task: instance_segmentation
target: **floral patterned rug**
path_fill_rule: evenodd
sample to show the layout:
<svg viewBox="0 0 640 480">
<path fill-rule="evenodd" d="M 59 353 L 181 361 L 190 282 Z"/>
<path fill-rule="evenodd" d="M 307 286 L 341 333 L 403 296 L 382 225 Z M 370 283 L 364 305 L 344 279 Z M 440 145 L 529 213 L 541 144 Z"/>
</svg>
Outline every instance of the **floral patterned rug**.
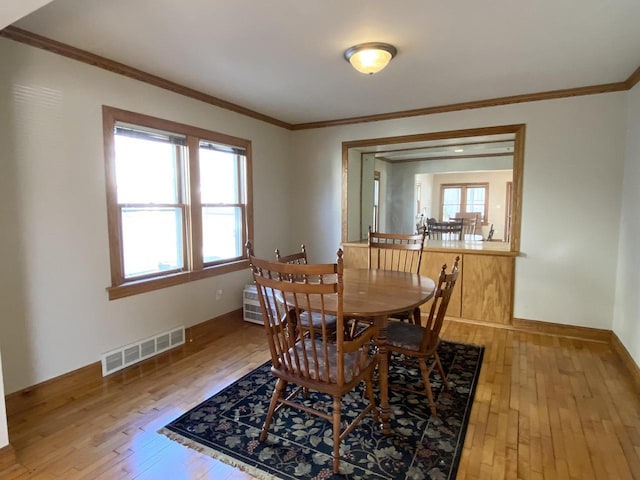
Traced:
<svg viewBox="0 0 640 480">
<path fill-rule="evenodd" d="M 438 350 L 451 388 L 443 390 L 439 375 L 432 372 L 431 381 L 438 412 L 437 418 L 431 418 L 426 397 L 390 389 L 391 420 L 392 434 L 387 436 L 378 431 L 371 415 L 367 415 L 341 444 L 341 475 L 334 475 L 331 468 L 332 430 L 330 422 L 298 410 L 285 407 L 277 412 L 271 425 L 268 439 L 263 443 L 258 440 L 275 381 L 270 372 L 270 362 L 266 363 L 167 425 L 161 432 L 170 438 L 243 470 L 260 479 L 427 480 L 451 480 L 455 478 L 484 352 L 484 347 L 442 341 Z M 392 360 L 389 375 L 390 383 L 405 384 L 417 389 L 422 389 L 419 371 L 415 368 L 400 365 Z M 343 415 L 349 415 L 348 411 L 358 411 L 363 396 L 361 390 L 343 398 Z M 315 407 L 325 403 L 330 410 L 332 398 L 311 392 L 307 401 Z"/>
</svg>

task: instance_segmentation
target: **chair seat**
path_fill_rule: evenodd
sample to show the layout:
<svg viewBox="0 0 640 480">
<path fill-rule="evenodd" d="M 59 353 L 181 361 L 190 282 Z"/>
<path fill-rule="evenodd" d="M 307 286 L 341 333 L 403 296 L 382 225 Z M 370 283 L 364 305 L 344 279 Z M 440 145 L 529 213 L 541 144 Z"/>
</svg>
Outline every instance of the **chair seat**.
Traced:
<svg viewBox="0 0 640 480">
<path fill-rule="evenodd" d="M 347 384 L 353 380 L 353 374 L 365 369 L 371 364 L 374 359 L 372 356 L 366 356 L 363 365 L 358 365 L 363 355 L 359 352 L 346 352 L 344 355 L 344 379 Z M 329 365 L 329 382 L 334 383 L 337 381 L 337 347 L 333 342 L 326 345 L 328 351 Z M 319 379 L 326 381 L 327 370 L 327 365 L 324 359 L 326 356 L 318 354 L 318 372 L 316 372 L 316 366 L 310 361 L 308 366 L 310 377 Z M 324 348 L 322 340 L 307 338 L 304 341 L 304 347 L 308 353 L 314 348 L 319 352 Z M 299 374 L 306 376 L 304 363 L 301 364 L 302 370 L 295 364 L 295 355 L 294 348 L 289 348 L 289 355 L 292 363 L 287 367 Z M 297 355 L 300 359 L 305 358 L 303 351 L 303 343 L 299 341 L 296 344 Z M 306 358 L 311 357 L 307 354 Z"/>
<path fill-rule="evenodd" d="M 321 331 L 322 327 L 322 315 L 317 312 L 311 312 L 311 323 L 314 329 Z M 335 331 L 337 322 L 337 317 L 332 315 L 325 315 L 324 317 L 326 328 L 330 331 Z M 309 312 L 305 311 L 300 314 L 300 318 L 299 322 L 302 328 L 309 328 Z"/>
<path fill-rule="evenodd" d="M 426 329 L 422 326 L 403 322 L 389 322 L 387 329 L 387 344 L 391 347 L 396 347 L 406 350 L 419 352 Z"/>
</svg>

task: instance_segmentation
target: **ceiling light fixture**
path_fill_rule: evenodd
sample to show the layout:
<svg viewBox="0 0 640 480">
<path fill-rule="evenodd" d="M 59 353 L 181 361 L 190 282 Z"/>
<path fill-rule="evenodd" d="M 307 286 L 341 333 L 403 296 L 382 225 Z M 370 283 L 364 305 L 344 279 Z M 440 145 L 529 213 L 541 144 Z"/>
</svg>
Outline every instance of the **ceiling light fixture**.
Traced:
<svg viewBox="0 0 640 480">
<path fill-rule="evenodd" d="M 345 51 L 344 58 L 359 72 L 370 75 L 378 72 L 385 68 L 391 60 L 397 53 L 397 49 L 393 46 L 389 44 L 377 42 L 372 42 L 355 45 Z"/>
</svg>

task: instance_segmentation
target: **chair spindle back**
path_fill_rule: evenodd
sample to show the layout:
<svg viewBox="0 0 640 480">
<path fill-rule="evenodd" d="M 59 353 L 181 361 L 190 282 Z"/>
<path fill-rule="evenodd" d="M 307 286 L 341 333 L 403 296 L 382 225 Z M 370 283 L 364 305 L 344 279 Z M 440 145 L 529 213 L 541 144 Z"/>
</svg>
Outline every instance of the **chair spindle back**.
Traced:
<svg viewBox="0 0 640 480">
<path fill-rule="evenodd" d="M 439 340 L 439 335 L 453 290 L 458 276 L 459 270 L 458 264 L 460 256 L 456 256 L 453 266 L 450 273 L 446 273 L 447 265 L 443 265 L 438 279 L 437 284 L 426 325 L 426 330 L 423 338 L 422 351 L 427 351 L 436 347 Z"/>
<path fill-rule="evenodd" d="M 426 233 L 426 229 L 422 229 L 422 233 L 414 234 L 401 234 L 373 232 L 369 226 L 368 245 L 369 254 L 368 257 L 368 265 L 370 269 L 377 269 L 399 271 L 413 273 L 419 273 Z"/>
</svg>

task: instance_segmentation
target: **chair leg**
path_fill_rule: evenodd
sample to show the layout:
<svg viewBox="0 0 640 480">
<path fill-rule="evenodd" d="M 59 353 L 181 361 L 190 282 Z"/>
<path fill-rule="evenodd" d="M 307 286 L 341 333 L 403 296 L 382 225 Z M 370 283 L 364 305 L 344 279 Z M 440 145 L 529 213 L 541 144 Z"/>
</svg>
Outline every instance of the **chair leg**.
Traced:
<svg viewBox="0 0 640 480">
<path fill-rule="evenodd" d="M 345 326 L 345 339 L 350 340 L 354 338 L 355 336 L 357 324 L 357 320 L 354 318 L 349 320 Z"/>
<path fill-rule="evenodd" d="M 435 352 L 434 359 L 437 368 L 442 380 L 442 382 L 444 389 L 448 389 L 449 387 L 448 382 L 445 375 L 439 356 L 437 352 Z"/>
<path fill-rule="evenodd" d="M 366 391 L 365 392 L 372 407 L 372 413 L 376 424 L 380 424 L 379 414 L 375 400 L 375 397 L 373 389 L 373 377 L 374 369 L 371 369 L 371 373 L 365 380 Z"/>
<path fill-rule="evenodd" d="M 341 433 L 341 400 L 340 396 L 334 396 L 333 403 L 333 471 L 335 474 L 339 474 L 340 453 L 339 452 Z"/>
<path fill-rule="evenodd" d="M 417 325 L 421 325 L 421 315 L 420 308 L 416 307 L 412 313 L 412 317 L 409 322 Z"/>
<path fill-rule="evenodd" d="M 285 389 L 287 385 L 287 382 L 279 378 L 276 383 L 271 399 L 269 407 L 265 421 L 263 425 L 261 433 L 259 437 L 260 441 L 265 441 L 267 437 L 270 424 L 273 418 L 274 413 L 276 408 L 278 404 L 278 401 L 283 394 Z"/>
<path fill-rule="evenodd" d="M 429 371 L 427 367 L 425 359 L 420 358 L 419 361 L 419 366 L 423 380 L 425 388 L 425 392 L 428 398 L 429 403 L 432 416 L 436 416 L 436 407 L 430 383 L 429 376 Z"/>
</svg>

